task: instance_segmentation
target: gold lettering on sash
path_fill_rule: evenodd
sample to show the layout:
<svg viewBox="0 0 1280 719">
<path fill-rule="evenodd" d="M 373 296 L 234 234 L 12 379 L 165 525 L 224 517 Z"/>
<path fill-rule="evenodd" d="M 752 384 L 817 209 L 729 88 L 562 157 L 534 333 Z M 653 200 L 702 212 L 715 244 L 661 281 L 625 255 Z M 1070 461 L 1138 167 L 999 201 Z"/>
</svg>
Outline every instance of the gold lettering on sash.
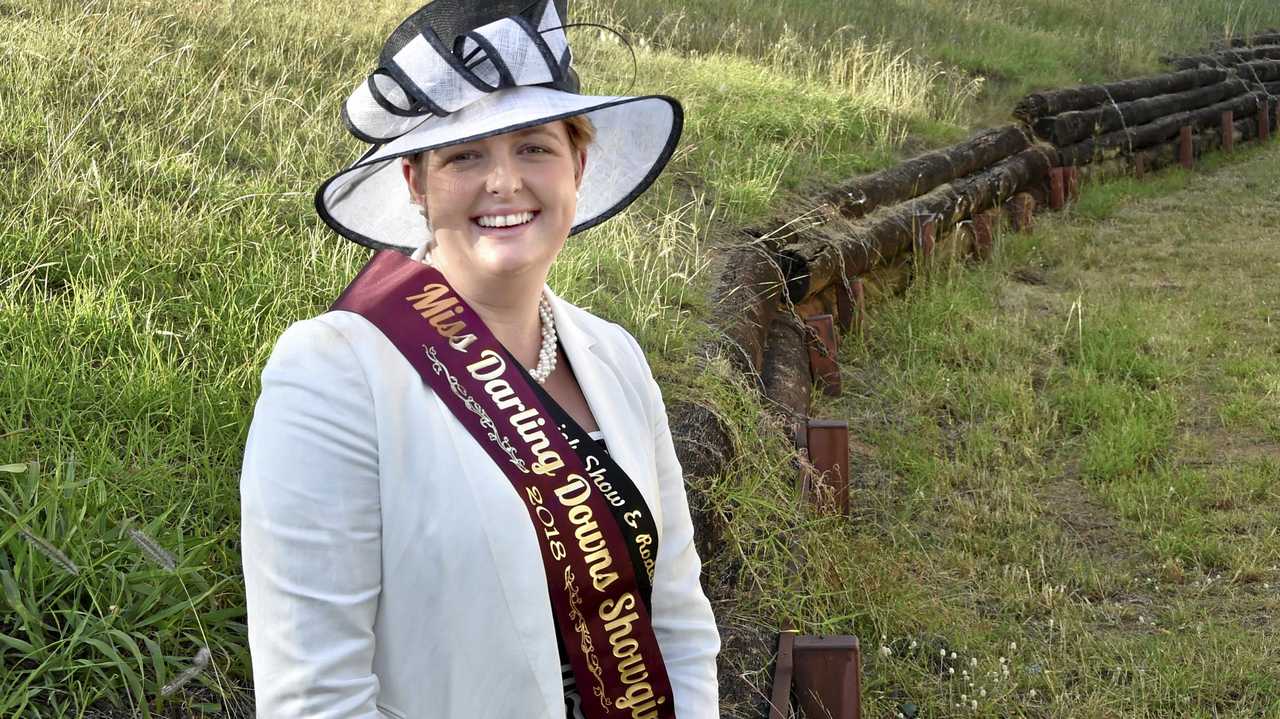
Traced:
<svg viewBox="0 0 1280 719">
<path fill-rule="evenodd" d="M 581 550 L 586 554 L 585 559 L 592 582 L 597 591 L 603 591 L 619 578 L 617 573 L 607 571 L 613 564 L 612 554 L 600 543 L 601 548 L 593 549 L 596 545 L 594 541 L 598 533 L 598 526 L 594 519 L 592 509 L 584 503 L 591 492 L 591 484 L 579 475 L 570 475 L 566 484 L 556 489 L 554 493 L 564 506 L 569 507 L 568 517 L 571 523 L 575 525 L 575 537 Z"/>
<path fill-rule="evenodd" d="M 467 347 L 478 338 L 473 334 L 460 334 L 467 328 L 464 321 L 444 322 L 463 311 L 456 298 L 451 294 L 448 287 L 440 283 L 433 283 L 424 286 L 422 292 L 405 298 L 412 306 L 439 334 L 448 339 L 451 347 L 456 350 L 465 352 Z"/>
<path fill-rule="evenodd" d="M 499 354 L 492 350 L 487 349 L 481 352 L 480 360 L 466 366 L 468 373 L 474 378 L 480 381 L 492 380 L 500 376 L 506 369 L 505 362 Z"/>
<path fill-rule="evenodd" d="M 639 620 L 639 614 L 635 612 L 636 598 L 628 591 L 617 600 L 609 599 L 602 601 L 598 611 L 599 618 L 605 622 L 604 628 L 609 634 L 608 638 L 613 656 L 620 660 L 618 665 L 621 682 L 625 686 L 624 695 L 615 700 L 615 707 L 630 711 L 632 719 L 643 719 L 657 716 L 658 705 L 665 703 L 665 697 L 655 697 L 652 685 L 647 681 L 649 674 L 645 666 L 639 643 L 632 635 L 633 624 Z"/>
</svg>

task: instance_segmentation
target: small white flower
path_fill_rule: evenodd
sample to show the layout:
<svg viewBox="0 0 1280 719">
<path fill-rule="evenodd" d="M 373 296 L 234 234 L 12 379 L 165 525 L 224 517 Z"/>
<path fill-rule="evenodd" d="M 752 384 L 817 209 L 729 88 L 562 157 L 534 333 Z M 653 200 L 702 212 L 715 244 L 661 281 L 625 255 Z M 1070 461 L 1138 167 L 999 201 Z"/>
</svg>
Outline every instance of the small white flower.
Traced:
<svg viewBox="0 0 1280 719">
<path fill-rule="evenodd" d="M 916 649 L 918 645 L 917 641 L 913 640 L 912 640 L 910 644 L 910 649 Z"/>
<path fill-rule="evenodd" d="M 979 696 L 983 698 L 985 698 L 987 694 L 987 690 L 985 688 L 981 688 L 979 692 Z"/>
<path fill-rule="evenodd" d="M 976 711 L 978 707 L 978 703 L 976 699 L 975 700 L 971 700 L 971 704 L 970 705 L 972 710 Z"/>
<path fill-rule="evenodd" d="M 1016 652 L 1018 646 L 1016 642 L 1011 642 L 1009 646 L 1010 651 L 1012 652 Z"/>
<path fill-rule="evenodd" d="M 957 659 L 957 655 L 954 651 L 950 653 L 950 658 L 951 660 L 955 660 Z"/>
<path fill-rule="evenodd" d="M 889 657 L 892 653 L 891 649 L 887 646 L 882 645 L 880 648 L 880 654 L 885 657 Z"/>
<path fill-rule="evenodd" d="M 1033 688 L 1029 690 L 1029 696 L 1034 699 L 1037 695 L 1037 690 Z"/>
<path fill-rule="evenodd" d="M 1002 665 L 1007 664 L 1008 660 L 1007 657 L 1006 657 L 1001 656 L 999 661 Z"/>
<path fill-rule="evenodd" d="M 968 697 L 967 694 L 961 694 L 961 701 L 964 702 L 968 701 Z"/>
<path fill-rule="evenodd" d="M 974 657 L 970 659 L 970 666 L 972 667 L 976 667 L 978 663 L 978 661 L 976 657 Z"/>
<path fill-rule="evenodd" d="M 954 675 L 955 673 L 954 667 L 948 667 L 948 674 L 950 675 Z"/>
</svg>

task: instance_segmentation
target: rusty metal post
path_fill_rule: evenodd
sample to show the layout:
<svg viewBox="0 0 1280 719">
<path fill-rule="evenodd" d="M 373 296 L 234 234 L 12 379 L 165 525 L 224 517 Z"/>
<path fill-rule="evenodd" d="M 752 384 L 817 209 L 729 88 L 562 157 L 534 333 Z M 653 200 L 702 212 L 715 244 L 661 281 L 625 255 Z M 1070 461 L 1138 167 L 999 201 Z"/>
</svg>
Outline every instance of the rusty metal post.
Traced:
<svg viewBox="0 0 1280 719">
<path fill-rule="evenodd" d="M 1015 231 L 1022 232 L 1029 232 L 1033 227 L 1033 216 L 1035 205 L 1035 199 L 1029 193 L 1021 192 L 1014 195 L 1004 204 L 1010 216 L 1012 226 Z"/>
<path fill-rule="evenodd" d="M 861 332 L 865 329 L 867 321 L 866 296 L 864 283 L 861 277 L 853 277 L 850 283 L 850 294 L 853 301 L 858 331 Z"/>
<path fill-rule="evenodd" d="M 793 683 L 794 667 L 794 643 L 797 635 L 792 631 L 785 630 L 779 633 L 778 649 L 770 702 L 769 719 L 791 719 L 791 691 Z"/>
<path fill-rule="evenodd" d="M 1193 169 L 1194 165 L 1193 131 L 1191 126 L 1185 126 L 1180 129 L 1179 146 L 1179 158 L 1183 167 L 1188 170 Z"/>
<path fill-rule="evenodd" d="M 1065 191 L 1064 168 L 1060 167 L 1054 167 L 1049 170 L 1050 186 L 1050 209 L 1057 211 L 1063 209 L 1065 202 Z"/>
<path fill-rule="evenodd" d="M 1221 145 L 1223 153 L 1232 153 L 1234 149 L 1234 116 L 1233 111 L 1228 110 L 1221 113 L 1221 126 L 1220 130 L 1221 134 Z"/>
<path fill-rule="evenodd" d="M 999 221 L 1000 214 L 999 210 L 987 210 L 974 215 L 973 219 L 974 237 L 974 256 L 981 261 L 989 260 L 993 254 L 995 229 Z"/>
<path fill-rule="evenodd" d="M 793 647 L 793 678 L 796 690 L 797 703 L 804 717 L 829 717 L 833 719 L 861 719 L 861 658 L 859 640 L 852 636 L 802 636 L 796 637 Z"/>
<path fill-rule="evenodd" d="M 1134 155 L 1134 174 L 1137 179 L 1142 179 L 1145 177 L 1147 164 L 1146 160 L 1147 156 L 1145 152 L 1140 151 Z"/>
<path fill-rule="evenodd" d="M 824 393 L 829 396 L 838 396 L 841 391 L 841 379 L 837 356 L 837 347 L 833 317 L 829 313 L 805 317 L 804 322 L 810 331 L 806 343 L 808 351 L 812 376 L 822 385 Z"/>
<path fill-rule="evenodd" d="M 850 281 L 842 275 L 839 279 L 836 291 L 836 322 L 837 328 L 841 334 L 847 333 L 852 329 L 854 320 L 854 303 L 853 292 Z"/>
<path fill-rule="evenodd" d="M 830 505 L 824 496 L 813 497 L 819 511 L 836 513 L 847 516 L 849 509 L 849 469 L 848 422 L 841 420 L 824 420 L 811 418 L 808 422 L 807 446 L 811 463 L 822 476 L 825 484 L 831 490 Z"/>
<path fill-rule="evenodd" d="M 1074 166 L 1063 167 L 1065 191 L 1067 200 L 1071 202 L 1077 202 L 1079 199 L 1079 168 Z"/>
<path fill-rule="evenodd" d="M 935 214 L 916 214 L 915 219 L 916 234 L 915 243 L 915 251 L 919 253 L 919 256 L 926 259 L 931 257 L 934 251 L 936 238 L 935 221 Z"/>
<path fill-rule="evenodd" d="M 1267 142 L 1270 138 L 1270 131 L 1271 113 L 1269 100 L 1263 99 L 1257 115 L 1257 128 L 1258 126 L 1257 139 L 1261 142 Z"/>
</svg>

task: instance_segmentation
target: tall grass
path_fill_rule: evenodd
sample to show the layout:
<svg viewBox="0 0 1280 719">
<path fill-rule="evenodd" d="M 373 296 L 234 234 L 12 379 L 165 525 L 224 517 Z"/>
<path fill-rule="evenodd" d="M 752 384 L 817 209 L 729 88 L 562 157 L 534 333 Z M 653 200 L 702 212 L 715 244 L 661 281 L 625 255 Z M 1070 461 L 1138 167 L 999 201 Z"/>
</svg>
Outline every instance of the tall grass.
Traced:
<svg viewBox="0 0 1280 719">
<path fill-rule="evenodd" d="M 363 0 L 323 7 L 234 0 L 166 4 L 135 0 L 6 0 L 0 3 L 0 408 L 0 569 L 7 611 L 0 613 L 0 716 L 79 716 L 113 710 L 128 716 L 193 710 L 240 717 L 249 673 L 239 572 L 237 487 L 240 457 L 262 367 L 275 339 L 290 322 L 322 312 L 368 255 L 325 231 L 310 208 L 313 188 L 360 150 L 339 128 L 338 104 L 367 72 L 386 33 L 416 5 Z M 787 487 L 791 459 L 779 429 L 760 425 L 760 408 L 721 360 L 696 356 L 710 268 L 731 230 L 773 211 L 787 192 L 887 164 L 907 147 L 953 140 L 979 111 L 980 74 L 941 50 L 961 36 L 938 4 L 755 3 L 703 0 L 672 8 L 595 0 L 576 9 L 579 18 L 617 23 L 636 38 L 638 73 L 627 49 L 585 28 L 572 33 L 590 92 L 666 92 L 684 100 L 688 119 L 684 141 L 663 178 L 631 211 L 569 242 L 550 279 L 562 295 L 630 328 L 645 348 L 669 396 L 702 400 L 728 421 L 741 453 L 730 473 L 702 484 L 699 498 L 727 523 L 724 544 L 707 555 L 720 615 L 735 644 L 728 665 L 760 687 L 768 650 L 758 642 L 786 615 L 834 630 L 862 620 L 842 592 L 851 567 L 820 553 L 831 523 L 805 515 Z M 1127 42 L 1154 48 L 1161 40 L 1110 24 L 1094 45 Z M 1237 24 L 1264 20 L 1270 11 L 1250 3 L 1244 12 L 1202 11 Z M 877 18 L 885 32 L 813 29 Z M 726 714 L 750 712 L 749 700 L 728 694 Z"/>
</svg>

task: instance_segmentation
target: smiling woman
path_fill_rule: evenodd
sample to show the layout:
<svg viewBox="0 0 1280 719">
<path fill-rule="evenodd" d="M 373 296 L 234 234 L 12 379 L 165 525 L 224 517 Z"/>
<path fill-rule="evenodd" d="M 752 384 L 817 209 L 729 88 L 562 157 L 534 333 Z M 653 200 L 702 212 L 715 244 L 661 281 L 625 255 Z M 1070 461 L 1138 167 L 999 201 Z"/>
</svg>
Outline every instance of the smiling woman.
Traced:
<svg viewBox="0 0 1280 719">
<path fill-rule="evenodd" d="M 501 275 L 530 271 L 544 278 L 571 230 L 588 149 L 568 128 L 589 125 L 585 117 L 576 116 L 415 155 L 402 161 L 402 168 L 412 201 L 424 207 L 431 232 L 428 240 L 434 263 L 447 275 L 453 274 L 449 268 L 465 265 L 488 281 Z M 466 297 L 469 288 L 458 288 Z"/>
<path fill-rule="evenodd" d="M 246 447 L 241 484 L 243 561 L 258 715 L 274 717 L 716 717 L 718 632 L 702 587 L 687 499 L 660 392 L 637 342 L 625 330 L 559 298 L 545 281 L 567 238 L 620 212 L 652 183 L 669 158 L 682 130 L 681 106 L 672 98 L 581 96 L 564 32 L 565 2 L 435 0 L 405 21 L 388 39 L 378 67 L 353 93 L 342 111 L 350 132 L 373 145 L 359 160 L 324 183 L 315 195 L 318 214 L 341 236 L 380 250 L 325 314 L 293 324 L 279 340 L 266 367 Z"/>
</svg>

